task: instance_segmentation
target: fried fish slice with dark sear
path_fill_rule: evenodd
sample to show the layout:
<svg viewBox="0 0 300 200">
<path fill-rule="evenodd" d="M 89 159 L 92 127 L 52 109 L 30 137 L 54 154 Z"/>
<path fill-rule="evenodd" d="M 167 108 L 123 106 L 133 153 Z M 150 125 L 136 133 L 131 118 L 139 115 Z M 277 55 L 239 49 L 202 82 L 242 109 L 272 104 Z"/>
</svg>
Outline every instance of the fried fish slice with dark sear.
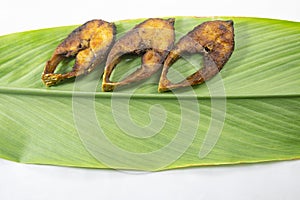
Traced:
<svg viewBox="0 0 300 200">
<path fill-rule="evenodd" d="M 74 77 L 91 72 L 95 67 L 105 60 L 108 53 L 115 39 L 115 35 L 116 29 L 114 24 L 101 20 L 92 20 L 87 22 L 73 31 L 56 49 L 50 60 L 47 62 L 42 75 L 42 81 L 48 86 L 54 85 L 61 81 L 61 80 Z M 73 67 L 72 71 L 64 74 L 58 74 L 54 73 L 59 63 L 63 60 L 70 57 L 75 57 L 75 63 Z"/>
<path fill-rule="evenodd" d="M 195 85 L 200 84 L 216 75 L 223 67 L 230 57 L 234 49 L 234 34 L 233 21 L 223 21 L 217 20 L 213 21 L 205 22 L 196 27 L 190 32 L 186 35 L 182 37 L 174 47 L 166 59 L 164 63 L 163 69 L 160 80 L 159 85 L 158 91 L 161 92 L 171 90 L 177 88 Z M 203 55 L 203 68 L 202 68 L 193 74 L 189 76 L 184 80 L 178 83 L 173 83 L 167 78 L 167 74 L 170 66 L 178 59 L 185 54 L 196 54 L 199 53 Z"/>
<path fill-rule="evenodd" d="M 162 67 L 162 64 L 173 45 L 175 37 L 174 28 L 174 18 L 168 19 L 150 18 L 136 26 L 128 32 L 115 43 L 110 52 L 107 59 L 106 66 L 104 72 L 102 86 L 102 91 L 112 91 L 117 86 L 125 85 L 137 81 L 142 80 L 149 77 Z M 110 77 L 112 72 L 115 67 L 120 61 L 122 56 L 128 54 L 133 54 L 142 55 L 142 62 L 141 67 L 127 77 L 122 80 L 118 82 L 114 82 L 110 81 Z"/>
</svg>

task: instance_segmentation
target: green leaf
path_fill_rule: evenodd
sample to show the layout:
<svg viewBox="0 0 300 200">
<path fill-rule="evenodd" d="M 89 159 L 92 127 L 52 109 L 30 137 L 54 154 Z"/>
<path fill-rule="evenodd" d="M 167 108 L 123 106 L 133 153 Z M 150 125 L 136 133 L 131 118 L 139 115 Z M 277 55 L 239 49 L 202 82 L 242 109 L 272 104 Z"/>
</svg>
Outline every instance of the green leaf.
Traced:
<svg viewBox="0 0 300 200">
<path fill-rule="evenodd" d="M 68 81 L 50 88 L 45 88 L 40 79 L 45 64 L 57 46 L 76 26 L 59 27 L 0 36 L 0 157 L 17 162 L 95 168 L 133 169 L 144 170 L 161 170 L 195 166 L 247 163 L 299 159 L 300 153 L 300 23 L 270 19 L 227 17 L 210 18 L 176 17 L 175 27 L 177 40 L 195 26 L 205 21 L 216 19 L 233 19 L 235 31 L 235 50 L 225 67 L 216 77 L 204 84 L 191 88 L 161 94 L 157 92 L 159 72 L 146 81 L 109 93 L 101 92 L 101 76 L 103 65 L 89 75 Z M 201 62 L 196 56 L 176 61 L 170 73 L 184 76 L 198 68 Z M 112 79 L 117 80 L 140 64 L 140 57 L 128 57 L 118 65 Z M 137 19 L 116 22 L 118 37 L 144 19 Z"/>
</svg>

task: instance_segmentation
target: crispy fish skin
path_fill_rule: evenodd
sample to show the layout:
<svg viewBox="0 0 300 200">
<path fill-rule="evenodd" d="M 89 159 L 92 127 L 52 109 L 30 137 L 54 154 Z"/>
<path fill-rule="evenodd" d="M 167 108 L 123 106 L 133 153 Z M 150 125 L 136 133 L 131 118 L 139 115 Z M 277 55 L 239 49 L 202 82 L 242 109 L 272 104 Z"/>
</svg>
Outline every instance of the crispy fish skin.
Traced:
<svg viewBox="0 0 300 200">
<path fill-rule="evenodd" d="M 190 86 L 200 84 L 216 75 L 223 67 L 229 59 L 234 49 L 234 32 L 233 21 L 231 20 L 225 21 L 218 20 L 212 21 L 205 22 L 201 24 L 196 27 L 186 35 L 181 38 L 171 51 L 165 61 L 160 79 L 158 90 L 160 92 L 162 92 L 182 87 Z M 178 83 L 172 83 L 168 80 L 167 75 L 169 67 L 177 60 L 185 54 L 196 54 L 199 53 L 203 55 L 203 68 L 202 68 L 193 74 L 189 76 L 184 80 Z"/>
<path fill-rule="evenodd" d="M 42 75 L 42 80 L 46 86 L 51 86 L 56 84 L 62 80 L 82 75 L 83 74 L 87 74 L 92 71 L 95 67 L 105 60 L 110 49 L 115 40 L 116 28 L 114 24 L 101 20 L 96 19 L 87 22 L 73 31 L 55 50 L 50 60 L 47 62 Z M 64 74 L 58 74 L 54 73 L 57 66 L 62 60 L 70 57 L 75 57 L 75 63 L 73 67 L 72 71 Z"/>
<path fill-rule="evenodd" d="M 149 77 L 160 69 L 168 53 L 171 49 L 173 45 L 175 39 L 174 22 L 174 18 L 166 19 L 168 20 L 157 18 L 151 18 L 139 24 L 129 31 L 115 43 L 110 52 L 107 59 L 106 66 L 104 72 L 102 86 L 102 91 L 110 91 L 114 90 L 116 86 L 126 85 L 130 83 L 145 79 Z M 142 63 L 141 67 L 124 79 L 118 82 L 114 82 L 110 81 L 110 77 L 113 70 L 120 61 L 122 56 L 128 54 L 133 54 L 142 55 Z"/>
</svg>

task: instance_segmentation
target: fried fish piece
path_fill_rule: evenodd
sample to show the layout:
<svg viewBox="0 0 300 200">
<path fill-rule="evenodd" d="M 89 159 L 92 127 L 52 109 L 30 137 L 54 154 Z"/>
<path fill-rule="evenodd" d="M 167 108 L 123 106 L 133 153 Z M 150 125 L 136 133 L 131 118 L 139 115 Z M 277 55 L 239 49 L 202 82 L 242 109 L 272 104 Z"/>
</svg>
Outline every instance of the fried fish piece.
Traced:
<svg viewBox="0 0 300 200">
<path fill-rule="evenodd" d="M 223 67 L 230 57 L 234 49 L 234 32 L 233 21 L 231 20 L 225 21 L 217 20 L 215 21 L 211 21 L 205 22 L 201 24 L 196 27 L 186 35 L 181 38 L 171 51 L 164 63 L 163 70 L 160 78 L 158 90 L 160 92 L 162 92 L 182 87 L 190 86 L 200 84 L 216 75 Z M 184 80 L 178 83 L 173 83 L 167 78 L 167 74 L 170 66 L 177 60 L 185 54 L 196 54 L 198 53 L 203 55 L 203 68 L 202 68 L 193 74 L 189 76 Z"/>
<path fill-rule="evenodd" d="M 150 18 L 139 24 L 129 31 L 115 43 L 110 52 L 107 59 L 106 66 L 104 72 L 102 86 L 102 91 L 110 91 L 114 90 L 116 86 L 126 85 L 130 83 L 145 79 L 149 77 L 156 72 L 162 67 L 162 64 L 173 45 L 175 39 L 174 24 L 174 18 L 166 19 L 154 18 Z M 131 54 L 142 55 L 142 62 L 141 67 L 127 77 L 122 80 L 118 82 L 114 82 L 110 81 L 110 77 L 112 72 L 116 66 L 120 61 L 122 56 L 127 54 Z"/>
<path fill-rule="evenodd" d="M 87 74 L 92 71 L 95 67 L 105 60 L 110 49 L 115 40 L 116 28 L 114 24 L 101 20 L 92 20 L 87 22 L 73 31 L 55 50 L 50 60 L 47 62 L 42 75 L 42 80 L 46 86 L 51 86 L 56 84 L 62 80 L 78 76 L 83 74 Z M 75 63 L 71 72 L 63 74 L 54 73 L 59 63 L 63 60 L 67 58 L 72 58 L 75 57 Z"/>
</svg>

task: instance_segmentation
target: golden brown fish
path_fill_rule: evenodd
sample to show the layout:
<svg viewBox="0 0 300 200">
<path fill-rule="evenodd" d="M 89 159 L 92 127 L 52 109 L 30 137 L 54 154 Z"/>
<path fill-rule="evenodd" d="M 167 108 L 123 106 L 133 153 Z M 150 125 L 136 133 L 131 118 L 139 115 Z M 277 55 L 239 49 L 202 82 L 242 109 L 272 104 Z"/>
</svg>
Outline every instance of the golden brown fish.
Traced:
<svg viewBox="0 0 300 200">
<path fill-rule="evenodd" d="M 172 18 L 167 20 L 158 18 L 151 18 L 139 24 L 129 31 L 115 43 L 110 52 L 107 59 L 106 66 L 104 71 L 102 87 L 102 91 L 112 91 L 117 86 L 125 85 L 133 82 L 145 79 L 149 77 L 156 72 L 162 67 L 162 64 L 173 45 L 175 37 L 174 28 L 174 19 Z M 114 82 L 110 81 L 110 77 L 113 70 L 120 61 L 122 56 L 128 54 L 133 54 L 142 55 L 142 62 L 141 67 L 124 79 L 118 82 Z"/>
<path fill-rule="evenodd" d="M 42 75 L 42 81 L 48 86 L 54 85 L 62 80 L 74 77 L 91 72 L 95 67 L 105 60 L 110 49 L 115 39 L 115 35 L 116 29 L 114 24 L 101 20 L 92 20 L 87 22 L 73 31 L 56 49 L 50 60 L 47 62 Z M 58 74 L 54 72 L 60 62 L 65 59 L 75 57 L 75 63 L 73 67 L 72 71 L 64 74 Z"/>
<path fill-rule="evenodd" d="M 195 85 L 200 84 L 216 75 L 223 67 L 230 57 L 234 49 L 234 34 L 233 21 L 223 21 L 217 20 L 202 23 L 180 39 L 171 51 L 164 63 L 163 69 L 160 80 L 159 85 L 158 91 L 161 92 L 171 90 L 177 88 Z M 202 68 L 193 74 L 189 76 L 184 80 L 178 83 L 173 83 L 168 80 L 167 75 L 169 67 L 178 59 L 185 54 L 196 54 L 199 53 L 203 55 L 203 68 Z"/>
</svg>

